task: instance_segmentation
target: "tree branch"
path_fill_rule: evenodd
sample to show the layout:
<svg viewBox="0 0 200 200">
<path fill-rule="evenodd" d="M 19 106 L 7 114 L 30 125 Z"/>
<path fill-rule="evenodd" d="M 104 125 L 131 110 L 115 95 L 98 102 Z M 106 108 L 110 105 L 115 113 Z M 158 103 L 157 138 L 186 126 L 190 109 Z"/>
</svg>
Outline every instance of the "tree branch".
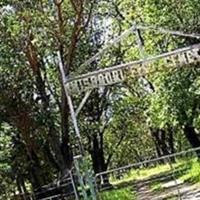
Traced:
<svg viewBox="0 0 200 200">
<path fill-rule="evenodd" d="M 78 9 L 76 12 L 76 19 L 73 30 L 71 38 L 70 47 L 69 46 L 67 57 L 67 61 L 65 67 L 65 71 L 67 75 L 69 73 L 69 69 L 72 64 L 75 50 L 78 40 L 80 32 L 81 32 L 81 25 L 83 17 L 83 12 L 84 8 L 83 7 L 83 3 L 84 1 L 82 0 L 80 5 L 79 8 L 79 9 L 75 6 L 75 4 L 73 0 L 71 0 L 72 4 L 73 5 L 74 5 L 76 9 Z"/>
<path fill-rule="evenodd" d="M 112 152 L 109 154 L 106 162 L 106 166 L 108 166 L 113 156 L 116 151 L 117 148 L 119 147 L 125 136 L 125 134 L 123 134 L 120 138 L 118 142 L 115 147 L 114 147 Z"/>
<path fill-rule="evenodd" d="M 88 16 L 85 24 L 84 27 L 85 29 L 87 27 L 90 21 L 92 14 L 92 13 L 94 6 L 95 1 L 94 1 L 92 2 L 91 3 L 91 4 Z"/>
<path fill-rule="evenodd" d="M 54 0 L 54 2 L 56 6 L 60 6 L 63 2 L 65 0 Z"/>
<path fill-rule="evenodd" d="M 57 8 L 58 23 L 59 25 L 59 35 L 58 39 L 59 43 L 59 50 L 61 57 L 61 59 L 64 66 L 64 50 L 63 43 L 62 39 L 64 34 L 64 22 L 62 14 L 62 6 L 63 0 L 54 0 L 54 2 Z"/>
</svg>

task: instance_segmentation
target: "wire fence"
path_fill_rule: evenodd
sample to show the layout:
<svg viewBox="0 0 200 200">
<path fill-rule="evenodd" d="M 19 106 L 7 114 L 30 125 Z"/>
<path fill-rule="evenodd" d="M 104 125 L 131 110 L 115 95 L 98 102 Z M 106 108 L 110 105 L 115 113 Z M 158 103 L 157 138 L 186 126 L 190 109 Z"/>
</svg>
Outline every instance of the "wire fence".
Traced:
<svg viewBox="0 0 200 200">
<path fill-rule="evenodd" d="M 173 180 L 175 184 L 177 195 L 181 200 L 181 194 L 179 186 L 180 184 L 178 179 L 182 174 L 182 176 L 187 175 L 190 164 L 192 159 L 197 158 L 197 155 L 200 155 L 200 147 L 194 148 L 168 155 L 156 158 L 151 158 L 147 159 L 142 162 L 135 163 L 124 166 L 114 169 L 112 169 L 96 174 L 94 181 L 94 184 L 97 186 L 98 192 L 103 192 L 103 191 L 111 189 L 116 186 L 121 185 L 124 187 L 128 187 L 130 185 L 134 185 L 135 180 L 144 182 L 148 184 L 152 182 L 158 182 L 162 183 L 166 180 Z M 69 200 L 75 198 L 75 194 L 74 185 L 76 185 L 78 191 L 78 177 L 72 176 L 75 178 L 68 177 L 60 181 L 46 185 L 40 188 L 40 190 L 34 192 L 34 194 L 18 194 L 16 199 L 29 200 Z M 152 168 L 158 170 L 150 176 L 152 178 L 147 178 L 146 173 L 150 173 Z"/>
<path fill-rule="evenodd" d="M 123 183 L 133 180 L 139 180 L 146 177 L 143 174 L 145 169 L 147 170 L 156 169 L 157 166 L 167 166 L 168 164 L 167 170 L 168 168 L 167 173 L 166 172 L 164 177 L 169 176 L 176 181 L 177 180 L 176 176 L 179 175 L 186 175 L 188 171 L 187 172 L 188 167 L 191 163 L 192 158 L 197 158 L 197 155 L 200 155 L 200 147 L 196 148 L 194 148 L 183 151 L 176 153 L 152 159 L 146 159 L 145 161 L 131 164 L 114 169 L 108 170 L 107 171 L 96 174 L 96 181 L 98 186 L 98 190 L 101 191 L 107 190 L 113 188 L 113 184 L 114 185 L 118 183 Z M 155 178 L 158 180 L 163 178 L 162 174 L 162 172 L 160 176 L 159 172 L 155 177 L 152 178 L 152 180 L 155 180 Z M 133 177 L 134 178 L 127 178 L 131 176 L 131 172 Z M 178 186 L 178 182 L 176 185 Z"/>
<path fill-rule="evenodd" d="M 75 193 L 74 186 L 74 182 L 78 182 L 75 177 L 74 177 L 73 181 L 71 177 L 68 177 L 64 179 L 47 185 L 45 185 L 40 188 L 32 194 L 18 194 L 13 197 L 13 199 L 28 200 L 57 200 L 74 199 Z M 77 183 L 76 184 L 77 186 Z"/>
</svg>

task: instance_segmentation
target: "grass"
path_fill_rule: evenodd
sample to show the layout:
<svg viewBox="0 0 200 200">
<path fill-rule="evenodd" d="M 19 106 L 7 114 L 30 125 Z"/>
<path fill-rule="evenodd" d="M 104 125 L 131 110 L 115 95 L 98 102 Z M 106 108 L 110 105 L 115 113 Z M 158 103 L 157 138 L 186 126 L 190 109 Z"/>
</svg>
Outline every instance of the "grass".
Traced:
<svg viewBox="0 0 200 200">
<path fill-rule="evenodd" d="M 121 183 L 129 182 L 134 181 L 145 179 L 151 176 L 157 175 L 162 173 L 166 173 L 171 171 L 171 167 L 167 164 L 162 164 L 154 167 L 143 169 L 132 170 L 123 177 L 123 179 L 119 180 L 117 180 L 113 178 L 111 178 L 111 182 L 113 185 L 117 185 Z M 178 162 L 174 164 L 173 165 L 174 168 L 178 168 L 181 164 L 182 166 L 182 162 Z"/>
<path fill-rule="evenodd" d="M 164 165 L 159 165 L 155 167 L 148 168 L 146 169 L 132 170 L 124 176 L 122 180 L 118 180 L 114 179 L 114 177 L 111 178 L 111 184 L 116 185 L 118 185 L 126 183 L 130 183 L 131 181 L 140 180 L 147 178 L 151 176 L 166 172 L 170 171 L 170 169 L 171 169 L 169 165 L 163 164 Z M 136 198 L 136 194 L 132 191 L 130 187 L 128 187 L 126 188 L 108 191 L 101 194 L 101 199 L 104 200 L 113 200 L 117 199 L 128 200 L 135 200 Z M 158 182 L 157 182 L 152 185 L 152 190 L 156 190 L 157 191 L 162 189 L 161 186 L 162 185 Z M 178 166 L 178 164 L 175 165 Z M 131 185 L 132 187 L 134 186 L 132 185 Z"/>
<path fill-rule="evenodd" d="M 118 200 L 116 199 L 123 200 L 134 200 L 136 199 L 135 194 L 131 189 L 131 187 L 127 187 L 129 188 L 116 189 L 111 191 L 108 191 L 101 193 L 101 200 Z"/>
<path fill-rule="evenodd" d="M 168 164 L 163 164 L 153 167 L 142 169 L 132 170 L 124 175 L 122 179 L 118 180 L 113 177 L 111 177 L 111 182 L 114 186 L 126 184 L 124 185 L 129 185 L 131 186 L 125 188 L 119 189 L 115 189 L 110 191 L 104 192 L 101 195 L 101 199 L 104 200 L 112 200 L 116 199 L 129 200 L 135 200 L 136 198 L 136 194 L 132 191 L 133 185 L 131 182 L 138 181 L 143 179 L 147 179 L 152 176 L 157 175 L 173 172 L 171 166 Z M 199 162 L 196 158 L 193 158 L 189 159 L 182 159 L 173 164 L 173 169 L 175 169 L 177 173 L 176 172 L 175 178 L 183 181 L 189 183 L 197 184 L 198 182 L 200 185 L 200 160 Z M 165 189 L 162 188 L 162 183 L 158 180 L 152 181 L 149 185 L 152 191 L 157 192 L 161 192 Z M 174 197 L 169 199 L 171 199 L 171 200 L 175 199 Z"/>
<path fill-rule="evenodd" d="M 153 191 L 162 191 L 163 190 L 162 186 L 160 182 L 152 182 L 154 183 L 150 184 L 150 189 Z"/>
<path fill-rule="evenodd" d="M 199 161 L 196 159 L 192 159 L 188 161 L 187 164 L 187 169 L 186 173 L 180 176 L 180 179 L 184 181 L 185 182 L 198 183 L 200 184 L 200 161 Z"/>
</svg>

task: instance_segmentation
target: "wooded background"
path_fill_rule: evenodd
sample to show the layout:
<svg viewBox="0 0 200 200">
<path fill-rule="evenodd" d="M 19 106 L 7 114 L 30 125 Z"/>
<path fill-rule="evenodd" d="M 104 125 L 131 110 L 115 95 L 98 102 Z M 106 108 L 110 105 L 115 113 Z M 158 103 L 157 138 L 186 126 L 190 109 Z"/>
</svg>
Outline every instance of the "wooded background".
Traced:
<svg viewBox="0 0 200 200">
<path fill-rule="evenodd" d="M 137 0 L 133 1 L 129 0 L 37 0 L 33 1 L 25 0 L 0 0 L 0 128 L 0 189 L 2 197 L 8 197 L 22 188 L 31 191 L 51 182 L 67 173 L 71 169 L 73 157 L 72 150 L 75 143 L 73 127 L 70 118 L 68 104 L 62 85 L 57 59 L 57 51 L 60 52 L 66 75 L 72 76 L 130 61 L 141 59 L 135 33 L 111 48 L 104 54 L 87 66 L 80 67 L 82 63 L 100 50 L 103 46 L 135 23 L 165 27 L 171 30 L 180 30 L 187 33 L 200 33 L 200 5 L 198 0 Z M 128 164 L 177 152 L 192 147 L 200 147 L 199 133 L 200 127 L 200 74 L 199 65 L 194 64 L 183 68 L 171 69 L 162 67 L 160 63 L 149 66 L 154 71 L 158 71 L 138 79 L 127 79 L 124 83 L 93 90 L 89 99 L 81 112 L 78 119 L 85 150 L 88 155 L 88 160 L 96 173 Z M 200 42 L 196 39 L 173 36 L 151 31 L 140 32 L 141 39 L 144 46 L 145 56 L 158 54 Z M 76 108 L 84 94 L 75 94 L 74 100 Z M 197 155 L 200 158 L 200 152 L 196 151 Z"/>
</svg>

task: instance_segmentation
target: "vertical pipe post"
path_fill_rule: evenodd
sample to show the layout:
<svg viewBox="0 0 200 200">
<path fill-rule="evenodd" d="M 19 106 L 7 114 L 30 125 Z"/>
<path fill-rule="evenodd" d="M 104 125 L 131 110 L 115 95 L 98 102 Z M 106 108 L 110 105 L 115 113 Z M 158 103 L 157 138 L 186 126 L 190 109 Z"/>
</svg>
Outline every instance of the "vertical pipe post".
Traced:
<svg viewBox="0 0 200 200">
<path fill-rule="evenodd" d="M 64 70 L 64 68 L 61 57 L 60 52 L 58 52 L 58 56 L 59 68 L 60 70 L 63 87 L 67 98 L 69 107 L 72 120 L 76 136 L 77 140 L 78 140 L 78 144 L 80 153 L 80 158 L 74 160 L 74 161 L 76 172 L 78 176 L 80 185 L 82 189 L 83 195 L 84 200 L 89 200 L 88 195 L 86 191 L 84 180 L 84 179 L 81 173 L 79 164 L 83 164 L 84 161 L 83 160 L 84 152 L 81 140 L 81 137 L 79 129 L 77 120 L 75 111 L 73 105 L 71 97 L 68 92 L 67 88 L 65 86 L 66 78 Z M 92 188 L 90 188 L 91 193 L 92 197 L 93 200 L 96 200 L 96 194 L 93 195 Z M 79 200 L 79 198 L 80 197 L 76 196 L 77 200 Z M 87 177 L 85 178 L 89 180 L 89 177 Z M 77 190 L 76 192 L 78 192 Z"/>
</svg>

